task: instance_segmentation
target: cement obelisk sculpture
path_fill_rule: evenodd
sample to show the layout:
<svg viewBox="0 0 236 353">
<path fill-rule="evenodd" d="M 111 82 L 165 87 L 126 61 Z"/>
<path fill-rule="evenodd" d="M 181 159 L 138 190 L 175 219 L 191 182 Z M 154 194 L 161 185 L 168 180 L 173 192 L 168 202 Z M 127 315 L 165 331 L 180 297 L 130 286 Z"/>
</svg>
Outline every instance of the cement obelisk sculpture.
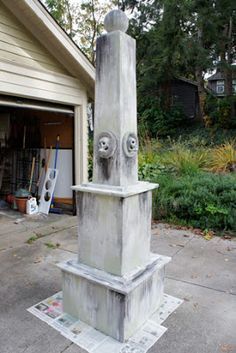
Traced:
<svg viewBox="0 0 236 353">
<path fill-rule="evenodd" d="M 105 28 L 108 33 L 97 39 L 97 47 L 94 146 L 94 163 L 93 182 L 73 187 L 77 194 L 78 217 L 79 227 L 79 242 L 78 261 L 69 261 L 59 265 L 63 274 L 63 310 L 87 323 L 97 329 L 123 342 L 136 332 L 140 327 L 160 305 L 163 296 L 164 266 L 171 259 L 150 252 L 152 191 L 158 185 L 145 182 L 138 182 L 137 161 L 138 142 L 137 135 L 135 40 L 125 33 L 128 27 L 128 20 L 125 14 L 119 10 L 113 10 L 105 17 Z"/>
</svg>

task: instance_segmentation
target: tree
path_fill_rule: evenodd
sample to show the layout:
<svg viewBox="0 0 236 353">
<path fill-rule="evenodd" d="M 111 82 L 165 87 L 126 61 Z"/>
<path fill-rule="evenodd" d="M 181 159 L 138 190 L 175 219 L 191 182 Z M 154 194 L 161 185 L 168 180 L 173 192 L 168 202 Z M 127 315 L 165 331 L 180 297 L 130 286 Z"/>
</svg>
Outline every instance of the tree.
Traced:
<svg viewBox="0 0 236 353">
<path fill-rule="evenodd" d="M 76 17 L 78 14 L 77 7 L 68 0 L 43 0 L 47 8 L 51 14 L 60 25 L 68 34 L 72 39 L 75 36 L 76 32 L 75 27 Z"/>
<path fill-rule="evenodd" d="M 219 0 L 216 4 L 216 10 L 218 14 L 218 26 L 220 34 L 217 47 L 218 61 L 217 65 L 224 74 L 225 82 L 225 93 L 228 98 L 228 102 L 230 106 L 230 116 L 231 122 L 235 117 L 235 103 L 233 99 L 233 86 L 232 88 L 233 71 L 235 70 L 235 66 L 231 65 L 236 62 L 236 9 L 235 2 L 231 0 Z"/>
<path fill-rule="evenodd" d="M 97 0 L 81 0 L 77 7 L 72 0 L 43 0 L 49 10 L 59 23 L 79 45 L 94 64 L 95 62 L 95 44 L 97 36 L 102 33 L 104 16 L 115 5 L 125 11 L 129 12 L 131 18 L 128 33 L 137 39 L 137 67 L 139 112 L 143 112 L 150 103 L 152 96 L 157 102 L 156 97 L 161 98 L 164 109 L 169 110 L 171 105 L 170 94 L 170 81 L 177 76 L 183 76 L 197 81 L 199 97 L 200 117 L 203 118 L 206 95 L 204 77 L 207 72 L 217 67 L 224 71 L 226 82 L 226 93 L 228 97 L 232 97 L 232 72 L 236 54 L 236 17 L 235 0 L 112 0 L 108 3 Z M 231 103 L 231 115 L 234 115 L 234 105 Z"/>
<path fill-rule="evenodd" d="M 189 9 L 190 30 L 188 35 L 189 59 L 189 65 L 188 69 L 193 71 L 193 76 L 198 85 L 199 107 L 199 116 L 202 120 L 205 115 L 205 111 L 204 111 L 206 95 L 204 77 L 208 70 L 213 69 L 215 56 L 215 43 L 217 31 L 216 23 L 215 4 L 215 0 L 192 0 Z"/>
<path fill-rule="evenodd" d="M 137 62 L 139 107 L 139 111 L 142 115 L 142 110 L 147 108 L 150 103 L 160 105 L 160 98 L 162 107 L 166 111 L 171 110 L 171 81 L 175 76 L 179 76 L 186 72 L 188 55 L 186 46 L 187 28 L 186 20 L 188 8 L 188 0 L 179 0 L 175 1 L 169 0 L 165 0 L 151 1 L 126 1 L 126 9 L 131 11 L 133 15 L 129 31 L 137 39 Z M 149 99 L 153 96 L 153 100 Z M 157 109 L 161 108 L 158 105 Z"/>
<path fill-rule="evenodd" d="M 204 79 L 204 74 L 208 69 L 219 68 L 224 72 L 225 82 L 225 92 L 227 97 L 232 96 L 232 64 L 235 59 L 235 35 L 236 31 L 235 12 L 235 8 L 234 1 L 230 0 L 196 0 L 192 2 L 192 12 L 195 16 L 191 19 L 194 29 L 189 40 L 196 44 L 192 56 L 193 60 L 192 65 L 195 65 L 196 69 L 195 76 L 198 83 L 200 102 L 201 114 L 204 115 L 204 102 L 205 98 Z M 233 111 L 233 103 L 232 105 L 232 113 Z M 197 35 L 193 36 L 195 32 Z"/>
<path fill-rule="evenodd" d="M 105 3 L 98 0 L 83 0 L 77 4 L 77 5 L 70 0 L 44 0 L 44 2 L 49 11 L 61 26 L 78 45 L 85 54 L 86 54 L 93 64 L 95 64 L 95 45 L 97 36 L 101 35 L 103 28 L 103 22 L 106 14 L 114 5 L 115 1 L 110 1 L 109 3 Z"/>
<path fill-rule="evenodd" d="M 228 97 L 232 95 L 232 65 L 236 59 L 236 6 L 234 1 L 230 0 L 217 0 L 215 8 L 218 16 L 217 17 L 218 35 L 219 33 L 217 44 L 217 57 L 218 61 L 217 64 L 224 73 L 226 79 L 225 92 Z"/>
<path fill-rule="evenodd" d="M 104 28 L 103 24 L 105 16 L 114 5 L 114 2 L 104 3 L 98 0 L 84 0 L 81 4 L 80 10 L 80 14 L 77 18 L 76 22 L 77 28 L 77 34 L 76 39 L 80 45 L 81 49 L 85 52 L 92 62 L 94 65 L 95 63 L 96 56 L 95 53 L 96 41 L 97 37 L 101 35 Z"/>
<path fill-rule="evenodd" d="M 213 70 L 216 66 L 220 66 L 224 69 L 226 80 L 226 93 L 228 96 L 232 95 L 232 64 L 235 59 L 235 36 L 236 32 L 235 23 L 235 9 L 234 0 L 179 0 L 175 1 L 169 0 L 147 0 L 145 1 L 135 0 L 120 1 L 120 6 L 131 11 L 133 17 L 131 31 L 138 41 L 137 46 L 139 48 L 137 53 L 138 71 L 138 86 L 141 91 L 140 100 L 144 100 L 145 94 L 165 94 L 166 108 L 170 107 L 168 102 L 170 81 L 174 76 L 184 76 L 196 80 L 198 85 L 200 113 L 202 119 L 204 116 L 204 107 L 206 93 L 204 85 L 204 76 L 209 70 Z M 165 89 L 160 92 L 160 87 Z"/>
</svg>

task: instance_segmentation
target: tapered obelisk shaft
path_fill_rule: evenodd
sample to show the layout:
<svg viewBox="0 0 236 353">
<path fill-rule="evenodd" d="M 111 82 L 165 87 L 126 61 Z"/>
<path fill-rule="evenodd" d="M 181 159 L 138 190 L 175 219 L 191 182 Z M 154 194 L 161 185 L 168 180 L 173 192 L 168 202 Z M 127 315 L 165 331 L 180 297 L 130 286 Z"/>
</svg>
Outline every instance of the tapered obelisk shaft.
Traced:
<svg viewBox="0 0 236 353">
<path fill-rule="evenodd" d="M 137 151 L 138 147 L 137 134 L 136 82 L 135 40 L 126 34 L 128 24 L 126 15 L 120 11 L 115 10 L 108 14 L 105 20 L 105 27 L 108 31 L 108 33 L 98 38 L 96 52 L 97 57 L 96 68 L 95 112 L 94 147 L 94 164 L 93 183 L 106 184 L 117 186 L 124 186 L 136 183 L 138 179 L 137 174 Z"/>
</svg>

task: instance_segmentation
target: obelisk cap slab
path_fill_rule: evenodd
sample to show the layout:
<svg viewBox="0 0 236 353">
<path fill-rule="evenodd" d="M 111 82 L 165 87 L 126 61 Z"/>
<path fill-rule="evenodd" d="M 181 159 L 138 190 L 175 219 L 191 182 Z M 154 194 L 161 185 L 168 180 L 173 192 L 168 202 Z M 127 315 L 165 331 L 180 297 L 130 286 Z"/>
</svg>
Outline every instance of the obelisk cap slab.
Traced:
<svg viewBox="0 0 236 353">
<path fill-rule="evenodd" d="M 104 20 L 104 26 L 107 32 L 111 32 L 119 30 L 123 32 L 126 32 L 128 28 L 129 24 L 128 18 L 124 12 L 118 9 L 116 9 L 111 11 L 106 15 L 106 16 Z"/>
<path fill-rule="evenodd" d="M 126 186 L 113 186 L 100 184 L 90 183 L 85 183 L 80 185 L 76 185 L 71 187 L 73 191 L 80 191 L 88 193 L 100 194 L 110 196 L 125 198 L 142 193 L 159 188 L 159 184 L 146 182 L 140 182 L 140 181 L 135 184 Z"/>
</svg>

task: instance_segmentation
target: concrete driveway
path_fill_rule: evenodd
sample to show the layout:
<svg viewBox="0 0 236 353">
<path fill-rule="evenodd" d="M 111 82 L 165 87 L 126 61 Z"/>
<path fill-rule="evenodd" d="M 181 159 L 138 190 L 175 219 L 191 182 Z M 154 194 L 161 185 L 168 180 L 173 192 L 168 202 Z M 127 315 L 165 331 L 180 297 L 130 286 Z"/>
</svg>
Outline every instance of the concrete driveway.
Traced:
<svg viewBox="0 0 236 353">
<path fill-rule="evenodd" d="M 166 281 L 166 293 L 184 299 L 184 303 L 164 323 L 168 330 L 149 352 L 152 353 L 221 353 L 236 352 L 236 240 L 225 240 L 215 237 L 209 241 L 188 231 L 174 229 L 162 224 L 157 224 L 153 230 L 152 243 L 152 251 L 165 255 L 172 256 L 172 262 L 167 266 Z M 61 283 L 60 272 L 55 265 L 59 261 L 75 257 L 77 249 L 77 225 L 75 217 L 67 216 L 50 215 L 47 219 L 41 218 L 16 219 L 15 214 L 4 215 L 0 213 L 0 353 L 82 353 L 79 347 L 67 340 L 56 331 L 26 311 L 27 308 L 61 290 Z"/>
</svg>

